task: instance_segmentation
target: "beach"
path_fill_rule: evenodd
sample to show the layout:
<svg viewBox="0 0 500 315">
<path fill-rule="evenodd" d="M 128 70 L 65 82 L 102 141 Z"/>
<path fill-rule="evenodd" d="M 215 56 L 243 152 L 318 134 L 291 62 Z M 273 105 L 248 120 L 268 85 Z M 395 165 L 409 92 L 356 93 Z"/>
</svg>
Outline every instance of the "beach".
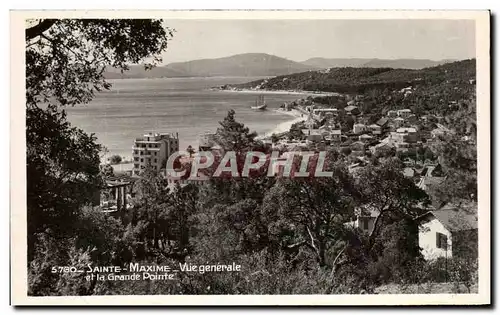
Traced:
<svg viewBox="0 0 500 315">
<path fill-rule="evenodd" d="M 287 131 L 296 118 L 301 117 L 297 113 L 278 110 L 282 105 L 301 98 L 298 94 L 266 92 L 265 102 L 268 106 L 266 111 L 258 111 L 251 109 L 257 96 L 255 92 L 222 93 L 209 89 L 214 86 L 230 83 L 243 83 L 250 78 L 229 78 L 189 79 L 157 79 L 153 80 L 135 79 L 116 80 L 110 81 L 113 85 L 111 90 L 98 93 L 92 102 L 67 109 L 68 119 L 73 126 L 83 129 L 86 133 L 94 133 L 98 142 L 109 150 L 108 156 L 118 155 L 127 160 L 132 160 L 132 147 L 134 140 L 148 132 L 164 132 L 178 135 L 181 151 L 189 146 L 198 147 L 199 136 L 207 132 L 215 132 L 230 109 L 235 111 L 235 119 L 260 135 L 266 135 L 278 132 Z M 123 169 L 125 165 L 117 165 L 116 169 Z"/>
<path fill-rule="evenodd" d="M 257 137 L 257 139 L 263 139 L 271 136 L 274 134 L 278 134 L 283 133 L 289 131 L 292 125 L 299 122 L 303 121 L 307 119 L 304 114 L 297 110 L 293 109 L 289 111 L 287 111 L 280 109 L 274 109 L 274 111 L 279 113 L 288 115 L 294 118 L 290 120 L 280 123 L 273 129 Z"/>
<path fill-rule="evenodd" d="M 213 88 L 212 91 L 226 92 L 235 93 L 260 94 L 276 94 L 295 95 L 318 96 L 327 96 L 340 95 L 339 93 L 331 92 L 304 91 L 302 90 L 265 90 L 243 89 L 221 89 Z"/>
</svg>

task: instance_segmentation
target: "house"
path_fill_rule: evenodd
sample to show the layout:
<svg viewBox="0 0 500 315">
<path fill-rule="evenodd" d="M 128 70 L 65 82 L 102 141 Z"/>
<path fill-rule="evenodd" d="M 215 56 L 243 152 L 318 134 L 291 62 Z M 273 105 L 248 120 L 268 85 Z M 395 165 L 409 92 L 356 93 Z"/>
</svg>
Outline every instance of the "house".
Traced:
<svg viewBox="0 0 500 315">
<path fill-rule="evenodd" d="M 306 140 L 313 142 L 318 142 L 323 140 L 323 131 L 319 129 L 302 129 L 302 133 L 306 136 Z"/>
<path fill-rule="evenodd" d="M 367 129 L 366 125 L 362 124 L 354 124 L 353 127 L 353 132 L 354 134 L 358 134 L 366 131 Z"/>
<path fill-rule="evenodd" d="M 433 139 L 443 135 L 450 134 L 452 133 L 452 131 L 444 126 L 440 124 L 437 124 L 437 128 L 433 129 L 431 132 L 431 136 Z"/>
<path fill-rule="evenodd" d="M 414 143 L 418 141 L 418 134 L 416 129 L 412 127 L 408 127 L 410 128 L 399 128 L 396 130 L 396 134 L 402 137 L 402 141 L 412 143 Z"/>
<path fill-rule="evenodd" d="M 338 113 L 338 109 L 336 108 L 315 108 L 317 109 L 313 109 L 313 114 L 316 115 L 321 118 L 323 117 L 330 116 L 336 116 Z"/>
<path fill-rule="evenodd" d="M 213 147 L 216 143 L 216 134 L 208 131 L 203 134 L 199 135 L 198 141 L 199 145 L 199 151 L 209 151 L 211 147 Z"/>
<path fill-rule="evenodd" d="M 393 110 L 390 110 L 387 112 L 387 116 L 391 118 L 396 118 L 398 115 L 397 111 Z"/>
<path fill-rule="evenodd" d="M 394 126 L 397 128 L 402 127 L 404 124 L 405 120 L 403 118 L 399 117 L 398 117 L 394 119 Z"/>
<path fill-rule="evenodd" d="M 360 113 L 360 111 L 357 106 L 351 105 L 348 106 L 344 108 L 344 110 L 347 113 L 345 114 L 354 115 L 359 115 Z"/>
<path fill-rule="evenodd" d="M 330 133 L 331 140 L 335 142 L 339 142 L 343 139 L 342 138 L 341 130 L 331 130 Z"/>
<path fill-rule="evenodd" d="M 370 152 L 371 150 L 372 154 L 379 153 L 387 153 L 391 151 L 394 147 L 391 142 L 386 142 L 382 141 L 382 142 L 374 146 L 370 147 Z"/>
<path fill-rule="evenodd" d="M 413 124 L 417 122 L 418 120 L 417 116 L 415 114 L 411 114 L 404 120 L 410 124 Z"/>
<path fill-rule="evenodd" d="M 418 140 L 418 134 L 415 128 L 398 128 L 395 132 L 391 132 L 390 136 L 390 140 L 398 146 L 403 143 L 416 143 Z"/>
<path fill-rule="evenodd" d="M 384 117 L 380 119 L 375 123 L 382 128 L 385 128 L 387 125 L 389 121 L 389 119 L 385 117 Z"/>
<path fill-rule="evenodd" d="M 408 109 L 397 110 L 397 115 L 400 117 L 405 118 L 409 117 L 411 115 L 411 111 L 412 110 Z"/>
<path fill-rule="evenodd" d="M 366 148 L 366 144 L 362 142 L 358 141 L 351 144 L 350 147 L 352 151 L 357 151 L 364 152 Z"/>
<path fill-rule="evenodd" d="M 371 233 L 374 227 L 375 220 L 379 214 L 378 210 L 372 209 L 356 208 L 355 210 L 356 220 L 348 222 L 343 225 L 350 227 L 354 229 L 359 229 L 362 233 L 367 234 Z"/>
<path fill-rule="evenodd" d="M 369 125 L 368 128 L 373 134 L 377 135 L 381 134 L 381 126 L 380 126 L 376 124 L 371 124 L 373 125 Z"/>
<path fill-rule="evenodd" d="M 426 260 L 433 260 L 440 257 L 449 258 L 465 255 L 471 257 L 477 257 L 477 232 L 478 224 L 474 209 L 469 206 L 446 205 L 446 206 L 438 210 L 428 212 L 417 218 L 416 220 L 419 226 L 419 246 L 422 250 L 422 254 Z"/>
</svg>

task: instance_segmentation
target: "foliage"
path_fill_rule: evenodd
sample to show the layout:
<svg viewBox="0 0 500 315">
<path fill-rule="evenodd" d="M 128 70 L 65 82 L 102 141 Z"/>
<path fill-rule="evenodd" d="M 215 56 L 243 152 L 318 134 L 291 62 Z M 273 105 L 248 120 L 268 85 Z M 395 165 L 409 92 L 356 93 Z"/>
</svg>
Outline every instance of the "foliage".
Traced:
<svg viewBox="0 0 500 315">
<path fill-rule="evenodd" d="M 122 157 L 118 155 L 114 155 L 110 157 L 109 160 L 111 164 L 118 164 L 122 162 Z"/>
</svg>

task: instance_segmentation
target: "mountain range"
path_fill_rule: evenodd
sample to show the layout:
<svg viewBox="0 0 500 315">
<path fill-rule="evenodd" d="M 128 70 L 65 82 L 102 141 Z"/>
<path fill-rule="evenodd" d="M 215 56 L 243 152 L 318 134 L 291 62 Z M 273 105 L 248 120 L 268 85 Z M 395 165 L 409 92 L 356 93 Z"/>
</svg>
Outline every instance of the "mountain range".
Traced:
<svg viewBox="0 0 500 315">
<path fill-rule="evenodd" d="M 436 66 L 442 64 L 453 61 L 449 60 L 436 61 L 425 59 L 393 59 L 345 58 L 312 58 L 302 62 L 298 62 L 272 55 L 261 53 L 245 53 L 222 58 L 210 59 L 203 59 L 184 62 L 171 63 L 164 66 L 158 66 L 150 70 L 146 71 L 142 65 L 132 65 L 129 70 L 122 73 L 119 69 L 111 68 L 106 69 L 105 76 L 107 79 L 130 78 L 151 78 L 174 77 L 200 77 L 223 76 L 253 77 L 258 76 L 276 76 L 285 75 L 312 70 L 341 67 L 359 67 L 378 68 L 383 67 L 390 68 L 413 69 L 419 69 Z"/>
</svg>

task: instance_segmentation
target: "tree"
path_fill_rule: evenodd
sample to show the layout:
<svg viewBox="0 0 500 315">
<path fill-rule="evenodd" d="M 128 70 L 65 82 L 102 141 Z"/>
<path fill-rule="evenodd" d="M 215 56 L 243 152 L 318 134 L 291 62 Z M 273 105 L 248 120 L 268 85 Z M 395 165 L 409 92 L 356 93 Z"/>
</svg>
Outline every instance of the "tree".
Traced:
<svg viewBox="0 0 500 315">
<path fill-rule="evenodd" d="M 53 236 L 63 237 L 71 235 L 74 230 L 75 219 L 81 206 L 92 203 L 103 184 L 99 166 L 99 145 L 95 143 L 96 138 L 92 135 L 88 135 L 81 130 L 70 126 L 65 113 L 57 110 L 54 105 L 49 105 L 46 109 L 34 108 L 28 111 L 26 125 L 27 149 L 27 199 L 28 245 L 28 260 L 32 258 L 37 234 L 50 230 Z"/>
<path fill-rule="evenodd" d="M 111 159 L 109 159 L 111 164 L 118 164 L 122 162 L 122 157 L 118 155 L 114 155 L 109 158 Z"/>
<path fill-rule="evenodd" d="M 256 138 L 257 134 L 256 132 L 250 132 L 249 128 L 242 123 L 236 121 L 235 116 L 235 111 L 231 109 L 228 111 L 227 116 L 222 120 L 224 121 L 219 122 L 220 126 L 217 130 L 216 135 L 217 143 L 226 151 L 235 151 L 239 153 L 245 151 L 253 149 L 257 144 Z"/>
<path fill-rule="evenodd" d="M 100 171 L 103 178 L 114 176 L 114 171 L 113 167 L 109 164 L 102 164 L 104 165 L 100 165 Z"/>
<path fill-rule="evenodd" d="M 99 155 L 100 147 L 96 142 L 96 137 L 74 127 L 67 121 L 64 106 L 72 106 L 90 102 L 96 92 L 110 88 L 103 75 L 106 67 L 115 67 L 124 71 L 128 68 L 127 64 L 145 62 L 145 67 L 150 68 L 161 60 L 159 56 L 166 48 L 172 33 L 170 29 L 163 27 L 161 20 L 122 19 L 118 20 L 96 19 L 46 19 L 42 20 L 31 20 L 25 32 L 26 52 L 26 109 L 27 173 L 28 261 L 32 261 L 37 251 L 40 233 L 61 243 L 76 236 L 80 222 L 78 217 L 82 207 L 92 203 L 103 184 L 99 166 L 100 162 Z"/>
<path fill-rule="evenodd" d="M 439 155 L 438 159 L 444 173 L 445 180 L 441 185 L 431 188 L 430 193 L 435 200 L 443 204 L 452 201 L 460 200 L 469 201 L 477 201 L 477 153 L 476 142 L 463 140 L 459 135 L 445 135 L 440 138 L 433 146 L 432 150 Z"/>
<path fill-rule="evenodd" d="M 415 186 L 414 182 L 402 174 L 402 163 L 396 159 L 389 159 L 376 166 L 368 166 L 361 170 L 357 179 L 357 185 L 361 192 L 360 205 L 361 210 L 375 213 L 376 217 L 373 228 L 369 236 L 369 246 L 371 247 L 379 235 L 381 227 L 383 226 L 387 219 L 398 220 L 406 218 L 412 219 L 421 214 L 423 210 L 420 206 L 428 203 L 427 195 L 422 190 Z"/>
<path fill-rule="evenodd" d="M 195 151 L 193 147 L 190 145 L 189 145 L 186 150 L 189 154 L 190 156 L 191 158 L 192 156 L 193 155 Z"/>
<path fill-rule="evenodd" d="M 333 252 L 338 245 L 346 240 L 346 236 L 343 223 L 347 221 L 352 215 L 352 196 L 357 193 L 345 166 L 340 162 L 326 161 L 325 169 L 332 170 L 334 176 L 321 178 L 281 178 L 273 188 L 267 193 L 263 203 L 263 213 L 269 226 L 269 238 L 280 246 L 282 250 L 289 250 L 299 247 L 307 247 L 320 266 L 326 266 L 334 263 Z"/>
<path fill-rule="evenodd" d="M 110 88 L 110 84 L 106 82 L 103 75 L 106 67 L 114 67 L 126 71 L 129 63 L 138 64 L 149 58 L 145 65 L 147 70 L 161 61 L 160 55 L 167 47 L 167 43 L 172 35 L 172 30 L 163 26 L 161 20 L 121 19 L 45 19 L 43 20 L 32 20 L 25 33 L 26 49 L 26 95 L 28 107 L 35 106 L 41 102 L 52 103 L 58 105 L 75 105 L 91 101 L 96 91 Z"/>
</svg>

